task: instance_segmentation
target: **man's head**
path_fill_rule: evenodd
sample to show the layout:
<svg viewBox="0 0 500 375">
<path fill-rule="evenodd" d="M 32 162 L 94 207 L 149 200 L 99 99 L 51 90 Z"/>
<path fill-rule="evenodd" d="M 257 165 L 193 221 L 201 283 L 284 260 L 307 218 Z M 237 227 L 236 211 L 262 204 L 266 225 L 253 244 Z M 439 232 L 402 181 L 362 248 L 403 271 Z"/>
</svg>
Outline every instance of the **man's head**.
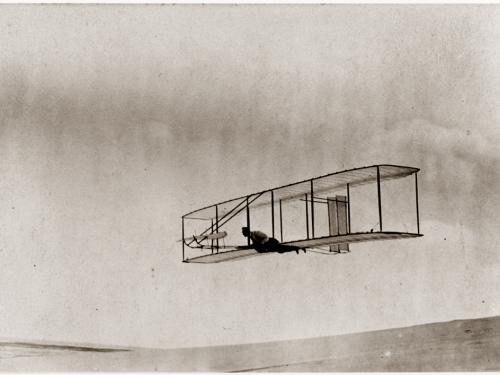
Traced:
<svg viewBox="0 0 500 375">
<path fill-rule="evenodd" d="M 248 237 L 250 235 L 250 231 L 248 227 L 242 227 L 242 232 L 243 236 Z"/>
</svg>

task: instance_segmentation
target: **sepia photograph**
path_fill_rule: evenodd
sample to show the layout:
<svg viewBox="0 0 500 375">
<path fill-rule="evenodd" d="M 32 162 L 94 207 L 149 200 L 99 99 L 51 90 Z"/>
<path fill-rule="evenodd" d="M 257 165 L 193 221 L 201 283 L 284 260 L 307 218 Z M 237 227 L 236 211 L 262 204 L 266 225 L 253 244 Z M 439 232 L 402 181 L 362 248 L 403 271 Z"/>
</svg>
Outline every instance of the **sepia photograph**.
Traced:
<svg viewBox="0 0 500 375">
<path fill-rule="evenodd" d="M 491 4 L 20 4 L 0 4 L 0 325 L 0 372 L 473 372 L 500 371 L 500 6 Z"/>
</svg>

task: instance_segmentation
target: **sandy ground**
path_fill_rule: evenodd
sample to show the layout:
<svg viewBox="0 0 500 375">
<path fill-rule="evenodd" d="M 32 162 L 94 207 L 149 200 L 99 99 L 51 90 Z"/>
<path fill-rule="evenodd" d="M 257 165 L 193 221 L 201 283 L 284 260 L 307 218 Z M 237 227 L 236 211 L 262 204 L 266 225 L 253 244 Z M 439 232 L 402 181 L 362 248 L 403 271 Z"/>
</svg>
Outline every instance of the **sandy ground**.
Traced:
<svg viewBox="0 0 500 375">
<path fill-rule="evenodd" d="M 63 371 L 146 371 L 182 372 L 186 371 L 223 372 L 239 371 L 276 372 L 341 372 L 476 371 L 500 371 L 500 317 L 446 322 L 396 329 L 330 337 L 243 345 L 180 349 L 110 348 L 69 346 L 34 343 L 19 343 L 0 341 L 0 371 L 20 371 L 27 372 L 48 371 L 52 372 Z"/>
</svg>

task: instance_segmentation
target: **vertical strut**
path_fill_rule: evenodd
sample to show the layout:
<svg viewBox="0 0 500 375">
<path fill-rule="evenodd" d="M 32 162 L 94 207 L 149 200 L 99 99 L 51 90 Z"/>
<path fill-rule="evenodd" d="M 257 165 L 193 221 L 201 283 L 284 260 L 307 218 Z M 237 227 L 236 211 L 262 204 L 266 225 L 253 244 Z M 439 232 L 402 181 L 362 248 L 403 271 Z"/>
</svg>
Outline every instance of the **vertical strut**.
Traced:
<svg viewBox="0 0 500 375">
<path fill-rule="evenodd" d="M 309 239 L 309 226 L 308 209 L 308 195 L 306 192 L 305 196 L 305 200 L 306 218 L 306 231 L 307 239 Z"/>
<path fill-rule="evenodd" d="M 275 222 L 274 205 L 274 191 L 271 191 L 271 206 L 272 224 L 272 236 L 274 239 L 275 235 Z"/>
<path fill-rule="evenodd" d="M 250 227 L 250 219 L 249 202 L 249 198 L 247 195 L 246 200 L 246 211 L 247 227 L 249 231 L 251 230 Z M 247 245 L 250 246 L 250 234 L 247 238 Z"/>
<path fill-rule="evenodd" d="M 336 217 L 337 229 L 336 227 L 337 232 L 335 233 L 340 234 L 340 230 L 339 213 L 339 196 L 336 196 L 335 199 L 335 209 Z"/>
<path fill-rule="evenodd" d="M 350 214 L 351 216 L 350 207 L 350 194 L 349 183 L 347 183 L 347 203 L 348 221 L 348 232 L 350 235 L 351 231 L 351 225 Z"/>
<path fill-rule="evenodd" d="M 420 234 L 419 219 L 419 212 L 418 195 L 418 187 L 417 172 L 415 172 L 415 183 L 416 201 L 416 206 L 417 224 L 417 233 Z"/>
<path fill-rule="evenodd" d="M 215 233 L 214 232 L 214 221 L 215 220 L 211 219 L 211 234 Z M 214 239 L 212 239 L 211 242 L 211 252 L 213 255 L 214 247 Z"/>
<path fill-rule="evenodd" d="M 215 219 L 215 228 L 217 234 L 218 232 L 219 227 L 218 216 L 218 205 L 215 205 L 216 216 Z M 219 250 L 219 240 L 217 237 L 216 242 L 216 251 L 218 254 Z"/>
<path fill-rule="evenodd" d="M 313 185 L 313 181 L 311 178 L 311 226 L 312 238 L 316 237 L 315 236 L 315 229 L 314 212 L 314 194 Z"/>
<path fill-rule="evenodd" d="M 381 233 L 382 231 L 382 216 L 381 197 L 380 178 L 380 170 L 378 165 L 377 168 L 377 183 L 378 201 L 379 221 L 379 229 Z"/>
<path fill-rule="evenodd" d="M 183 263 L 185 259 L 185 230 L 184 219 L 184 215 L 182 218 L 182 259 Z"/>
<path fill-rule="evenodd" d="M 283 230 L 282 213 L 282 201 L 280 198 L 279 202 L 280 226 L 280 242 L 283 242 Z"/>
</svg>

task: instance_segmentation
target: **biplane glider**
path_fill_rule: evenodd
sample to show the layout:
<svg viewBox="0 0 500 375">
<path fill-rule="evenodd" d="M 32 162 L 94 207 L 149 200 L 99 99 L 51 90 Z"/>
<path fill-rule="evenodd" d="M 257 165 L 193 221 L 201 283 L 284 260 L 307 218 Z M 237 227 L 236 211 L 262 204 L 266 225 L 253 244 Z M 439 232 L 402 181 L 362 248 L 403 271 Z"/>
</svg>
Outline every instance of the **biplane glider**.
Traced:
<svg viewBox="0 0 500 375">
<path fill-rule="evenodd" d="M 402 166 L 382 164 L 347 170 L 305 180 L 218 203 L 196 210 L 182 216 L 182 261 L 188 263 L 218 263 L 273 253 L 308 249 L 312 252 L 329 255 L 349 252 L 349 244 L 359 242 L 420 237 L 418 197 L 418 168 Z M 274 239 L 279 236 L 279 251 L 261 251 L 241 234 L 241 227 L 262 230 Z M 231 241 L 235 245 L 226 245 L 226 240 Z M 192 235 L 186 236 L 191 231 Z"/>
</svg>

